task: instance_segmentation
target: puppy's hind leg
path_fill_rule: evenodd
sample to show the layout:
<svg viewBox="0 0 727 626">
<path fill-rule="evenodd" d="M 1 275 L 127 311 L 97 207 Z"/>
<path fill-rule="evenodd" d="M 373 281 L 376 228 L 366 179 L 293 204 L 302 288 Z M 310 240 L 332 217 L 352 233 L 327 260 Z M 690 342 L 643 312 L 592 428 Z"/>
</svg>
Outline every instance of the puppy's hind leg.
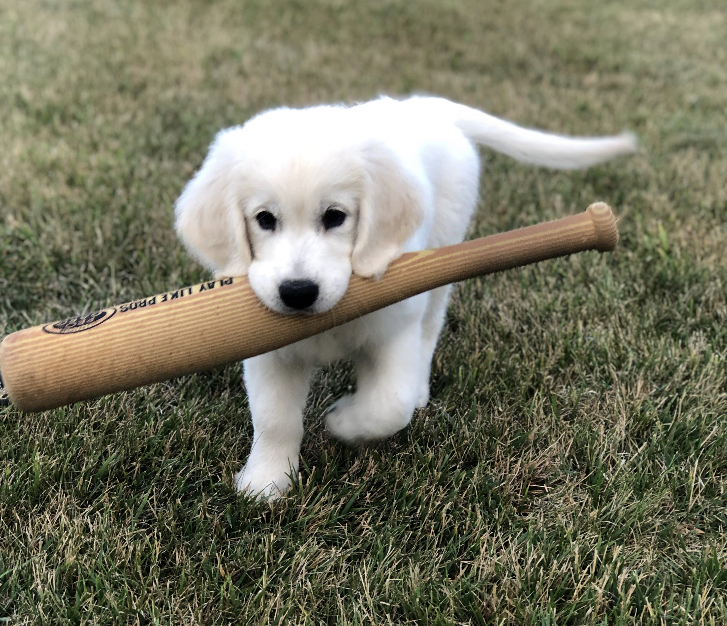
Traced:
<svg viewBox="0 0 727 626">
<path fill-rule="evenodd" d="M 422 324 L 422 344 L 419 368 L 419 386 L 416 406 L 421 409 L 428 403 L 430 394 L 430 386 L 431 366 L 434 352 L 445 321 L 447 307 L 452 286 L 448 285 L 429 292 L 429 300 Z"/>
<path fill-rule="evenodd" d="M 291 475 L 298 471 L 300 445 L 303 437 L 303 414 L 310 381 L 311 367 L 298 363 L 289 363 L 273 352 L 249 359 L 244 362 L 244 377 L 248 395 L 254 429 L 253 444 L 246 465 L 233 478 L 237 490 L 261 498 L 274 499 L 286 491 L 291 485 Z"/>
<path fill-rule="evenodd" d="M 407 323 L 406 327 L 386 341 L 366 349 L 356 361 L 358 377 L 356 393 L 342 398 L 333 406 L 326 419 L 328 430 L 339 439 L 353 444 L 382 439 L 392 435 L 407 426 L 416 407 L 418 390 L 421 347 L 421 322 L 419 318 Z"/>
</svg>

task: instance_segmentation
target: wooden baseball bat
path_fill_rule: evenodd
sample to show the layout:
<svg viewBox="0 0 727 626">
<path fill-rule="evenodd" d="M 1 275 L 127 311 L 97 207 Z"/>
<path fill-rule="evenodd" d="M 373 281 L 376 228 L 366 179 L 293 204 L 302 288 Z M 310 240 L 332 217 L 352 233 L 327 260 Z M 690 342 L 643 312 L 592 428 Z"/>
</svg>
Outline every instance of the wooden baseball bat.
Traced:
<svg viewBox="0 0 727 626">
<path fill-rule="evenodd" d="M 441 248 L 404 254 L 392 263 L 380 280 L 352 276 L 345 296 L 328 312 L 312 315 L 282 315 L 265 308 L 251 289 L 246 277 L 233 277 L 214 280 L 61 321 L 15 332 L 0 343 L 0 374 L 9 400 L 24 412 L 41 411 L 231 363 L 285 346 L 415 295 L 460 280 L 591 249 L 612 251 L 618 238 L 615 219 L 609 205 L 597 202 L 581 214 Z"/>
</svg>

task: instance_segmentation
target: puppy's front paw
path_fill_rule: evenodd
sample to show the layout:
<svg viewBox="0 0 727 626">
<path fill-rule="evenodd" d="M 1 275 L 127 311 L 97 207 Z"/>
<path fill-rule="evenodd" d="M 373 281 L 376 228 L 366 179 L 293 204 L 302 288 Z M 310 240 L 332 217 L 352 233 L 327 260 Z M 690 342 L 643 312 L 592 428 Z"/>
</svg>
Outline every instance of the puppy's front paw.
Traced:
<svg viewBox="0 0 727 626">
<path fill-rule="evenodd" d="M 265 500 L 272 501 L 277 499 L 289 489 L 292 483 L 291 475 L 295 470 L 288 465 L 286 469 L 270 467 L 266 464 L 253 466 L 249 463 L 233 476 L 234 485 L 238 493 L 244 493 L 258 500 Z"/>
<path fill-rule="evenodd" d="M 420 384 L 418 395 L 416 403 L 416 408 L 424 408 L 428 404 L 430 396 L 430 388 L 429 381 L 427 380 Z"/>
<path fill-rule="evenodd" d="M 414 407 L 407 408 L 394 404 L 387 406 L 374 407 L 371 402 L 364 400 L 355 395 L 345 396 L 335 403 L 326 417 L 326 426 L 334 437 L 352 445 L 360 444 L 370 441 L 381 440 L 394 434 L 405 427 L 410 422 Z"/>
</svg>

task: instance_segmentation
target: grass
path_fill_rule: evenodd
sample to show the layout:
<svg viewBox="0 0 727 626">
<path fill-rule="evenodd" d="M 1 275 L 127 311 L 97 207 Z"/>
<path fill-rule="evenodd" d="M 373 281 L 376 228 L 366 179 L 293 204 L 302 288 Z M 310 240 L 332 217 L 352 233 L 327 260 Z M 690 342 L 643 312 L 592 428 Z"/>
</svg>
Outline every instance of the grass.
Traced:
<svg viewBox="0 0 727 626">
<path fill-rule="evenodd" d="M 237 365 L 37 415 L 0 407 L 0 624 L 422 623 L 427 624 L 722 624 L 727 622 L 727 145 L 724 87 L 727 82 L 727 12 L 717 0 L 616 1 L 379 0 L 357 4 L 326 0 L 182 0 L 175 2 L 1 0 L 0 11 L 0 334 L 195 282 L 206 276 L 175 240 L 171 206 L 219 128 L 242 122 L 262 108 L 421 92 L 437 93 L 526 124 L 563 132 L 597 134 L 633 129 L 643 142 L 640 155 L 576 174 L 534 170 L 488 153 L 473 237 L 576 212 L 598 199 L 612 203 L 620 217 L 621 244 L 612 255 L 588 253 L 459 285 L 435 360 L 432 401 L 404 433 L 372 447 L 351 451 L 328 437 L 321 422 L 326 407 L 353 382 L 346 366 L 322 371 L 311 394 L 299 481 L 290 495 L 271 507 L 235 496 L 230 477 L 246 457 L 252 430 Z"/>
</svg>

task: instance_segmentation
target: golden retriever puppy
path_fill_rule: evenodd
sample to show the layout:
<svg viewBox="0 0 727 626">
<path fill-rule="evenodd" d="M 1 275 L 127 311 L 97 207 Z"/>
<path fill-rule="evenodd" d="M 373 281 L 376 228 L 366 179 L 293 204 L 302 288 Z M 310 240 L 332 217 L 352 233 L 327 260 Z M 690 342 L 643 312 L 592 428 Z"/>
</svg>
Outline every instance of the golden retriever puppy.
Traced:
<svg viewBox="0 0 727 626">
<path fill-rule="evenodd" d="M 486 146 L 526 163 L 553 168 L 583 168 L 635 150 L 635 138 L 627 134 L 603 138 L 569 138 L 521 128 L 483 112 L 439 98 L 417 97 L 401 101 L 385 98 L 354 106 L 322 106 L 296 110 L 283 108 L 262 113 L 241 126 L 219 132 L 202 166 L 176 203 L 176 229 L 190 251 L 217 276 L 247 275 L 254 291 L 266 306 L 283 314 L 313 314 L 331 309 L 345 293 L 352 272 L 365 277 L 382 276 L 390 262 L 404 252 L 461 242 L 478 200 L 479 161 L 476 144 Z M 449 291 L 448 286 L 417 296 L 296 344 L 244 361 L 244 376 L 254 427 L 254 439 L 247 463 L 234 479 L 237 489 L 259 497 L 276 497 L 288 488 L 298 467 L 305 404 L 314 367 L 342 359 L 354 359 L 357 375 L 357 391 L 335 402 L 326 419 L 329 431 L 344 442 L 357 443 L 388 437 L 408 425 L 415 409 L 428 403 L 431 360 L 444 320 Z"/>
</svg>

